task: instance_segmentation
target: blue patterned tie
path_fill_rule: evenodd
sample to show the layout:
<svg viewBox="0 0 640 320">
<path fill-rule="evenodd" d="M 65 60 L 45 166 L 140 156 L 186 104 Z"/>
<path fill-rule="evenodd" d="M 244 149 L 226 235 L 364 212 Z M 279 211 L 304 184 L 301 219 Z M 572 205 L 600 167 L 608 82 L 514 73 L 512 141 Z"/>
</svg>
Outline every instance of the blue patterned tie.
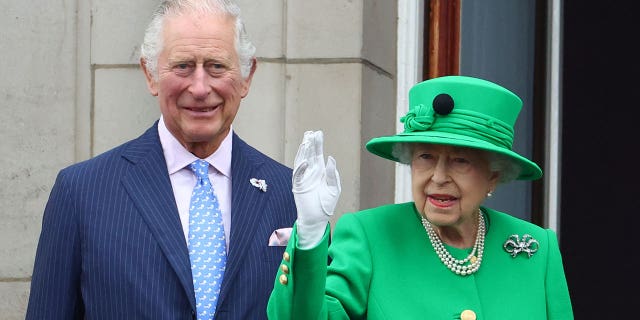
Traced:
<svg viewBox="0 0 640 320">
<path fill-rule="evenodd" d="M 189 165 L 191 169 L 198 178 L 192 194 L 189 212 L 189 231 L 188 242 L 196 301 L 197 320 L 211 320 L 215 312 L 226 263 L 226 246 L 222 214 L 220 210 L 218 201 L 208 177 L 208 170 L 209 164 L 204 160 L 198 160 Z"/>
</svg>

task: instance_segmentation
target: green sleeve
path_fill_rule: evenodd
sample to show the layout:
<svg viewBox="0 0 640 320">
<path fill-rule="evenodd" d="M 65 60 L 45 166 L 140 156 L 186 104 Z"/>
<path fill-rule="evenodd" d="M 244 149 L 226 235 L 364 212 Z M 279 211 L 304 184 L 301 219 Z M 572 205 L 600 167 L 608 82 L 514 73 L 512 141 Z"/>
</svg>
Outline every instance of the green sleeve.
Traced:
<svg viewBox="0 0 640 320">
<path fill-rule="evenodd" d="M 547 234 L 549 246 L 549 256 L 547 270 L 547 274 L 545 286 L 547 291 L 546 297 L 547 301 L 547 312 L 549 320 L 569 320 L 574 319 L 573 315 L 572 308 L 561 255 L 556 234 L 553 230 L 547 229 Z"/>
<path fill-rule="evenodd" d="M 371 274 L 371 258 L 363 228 L 359 221 L 351 215 L 344 214 L 336 225 L 332 239 L 331 247 L 329 248 L 330 227 L 328 227 L 322 240 L 316 247 L 307 250 L 297 249 L 297 229 L 294 225 L 285 255 L 275 280 L 274 287 L 267 306 L 267 315 L 270 320 L 319 319 L 343 320 L 364 319 L 366 315 L 367 300 Z M 327 268 L 328 257 L 333 261 Z"/>
<path fill-rule="evenodd" d="M 324 305 L 324 297 L 327 268 L 328 246 L 330 234 L 330 229 L 328 224 L 324 235 L 318 245 L 307 250 L 297 249 L 297 225 L 294 226 L 274 283 L 274 287 L 269 299 L 267 307 L 267 314 L 269 319 L 274 320 L 305 319 L 320 319 L 323 312 L 326 319 L 326 309 Z"/>
</svg>

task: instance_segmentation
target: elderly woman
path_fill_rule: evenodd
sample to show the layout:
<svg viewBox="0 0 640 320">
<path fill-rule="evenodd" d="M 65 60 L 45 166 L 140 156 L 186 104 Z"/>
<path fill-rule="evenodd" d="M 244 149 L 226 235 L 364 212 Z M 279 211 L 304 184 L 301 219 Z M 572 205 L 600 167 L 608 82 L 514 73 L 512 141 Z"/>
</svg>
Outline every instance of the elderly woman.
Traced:
<svg viewBox="0 0 640 320">
<path fill-rule="evenodd" d="M 514 124 L 522 106 L 521 100 L 509 90 L 488 81 L 464 76 L 448 76 L 425 81 L 414 86 L 409 92 L 410 110 L 402 120 L 405 130 L 397 135 L 374 138 L 365 145 L 369 151 L 384 158 L 411 165 L 413 202 L 387 205 L 344 215 L 337 221 L 331 241 L 328 222 L 340 193 L 340 181 L 334 159 L 329 157 L 325 168 L 321 132 L 307 132 L 296 156 L 293 178 L 293 188 L 298 214 L 268 305 L 268 314 L 271 319 L 574 319 L 556 235 L 553 231 L 481 205 L 498 184 L 514 180 L 534 180 L 543 176 L 539 166 L 511 150 Z"/>
</svg>

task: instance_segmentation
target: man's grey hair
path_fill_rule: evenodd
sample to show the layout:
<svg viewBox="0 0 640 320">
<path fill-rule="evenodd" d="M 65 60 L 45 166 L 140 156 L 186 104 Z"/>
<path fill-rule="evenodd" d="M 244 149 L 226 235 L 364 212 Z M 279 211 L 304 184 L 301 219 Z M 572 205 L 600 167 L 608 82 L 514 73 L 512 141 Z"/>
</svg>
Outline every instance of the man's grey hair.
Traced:
<svg viewBox="0 0 640 320">
<path fill-rule="evenodd" d="M 506 183 L 514 180 L 519 176 L 521 169 L 510 157 L 494 152 L 486 151 L 478 149 L 484 153 L 486 158 L 489 163 L 489 169 L 493 172 L 499 172 L 499 183 Z M 410 165 L 414 146 L 420 143 L 394 143 L 392 150 L 392 155 L 401 163 Z"/>
<path fill-rule="evenodd" d="M 178 16 L 182 14 L 199 13 L 215 13 L 227 15 L 235 19 L 235 45 L 239 58 L 242 77 L 246 79 L 249 75 L 251 70 L 254 56 L 256 50 L 249 38 L 243 23 L 241 16 L 241 10 L 233 1 L 227 0 L 164 0 L 157 8 L 153 14 L 152 19 L 146 29 L 143 42 L 141 46 L 140 57 L 143 59 L 147 69 L 156 81 L 158 76 L 157 64 L 159 55 L 163 47 L 163 33 L 164 20 L 166 16 Z"/>
</svg>

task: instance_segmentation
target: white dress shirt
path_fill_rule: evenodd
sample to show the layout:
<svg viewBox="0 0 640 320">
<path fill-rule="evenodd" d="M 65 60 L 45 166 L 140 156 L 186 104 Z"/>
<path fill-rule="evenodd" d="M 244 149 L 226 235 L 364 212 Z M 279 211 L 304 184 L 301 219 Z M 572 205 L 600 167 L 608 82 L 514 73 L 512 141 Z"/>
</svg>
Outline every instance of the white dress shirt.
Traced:
<svg viewBox="0 0 640 320">
<path fill-rule="evenodd" d="M 189 222 L 189 210 L 191 195 L 196 182 L 196 177 L 188 166 L 198 158 L 184 148 L 172 134 L 168 130 L 161 115 L 158 125 L 159 136 L 167 166 L 170 179 L 186 242 L 188 238 Z M 209 168 L 209 177 L 219 202 L 223 218 L 227 251 L 229 250 L 230 223 L 231 223 L 231 186 L 232 186 L 231 175 L 232 128 L 219 147 L 215 152 L 204 159 L 211 165 Z"/>
</svg>

